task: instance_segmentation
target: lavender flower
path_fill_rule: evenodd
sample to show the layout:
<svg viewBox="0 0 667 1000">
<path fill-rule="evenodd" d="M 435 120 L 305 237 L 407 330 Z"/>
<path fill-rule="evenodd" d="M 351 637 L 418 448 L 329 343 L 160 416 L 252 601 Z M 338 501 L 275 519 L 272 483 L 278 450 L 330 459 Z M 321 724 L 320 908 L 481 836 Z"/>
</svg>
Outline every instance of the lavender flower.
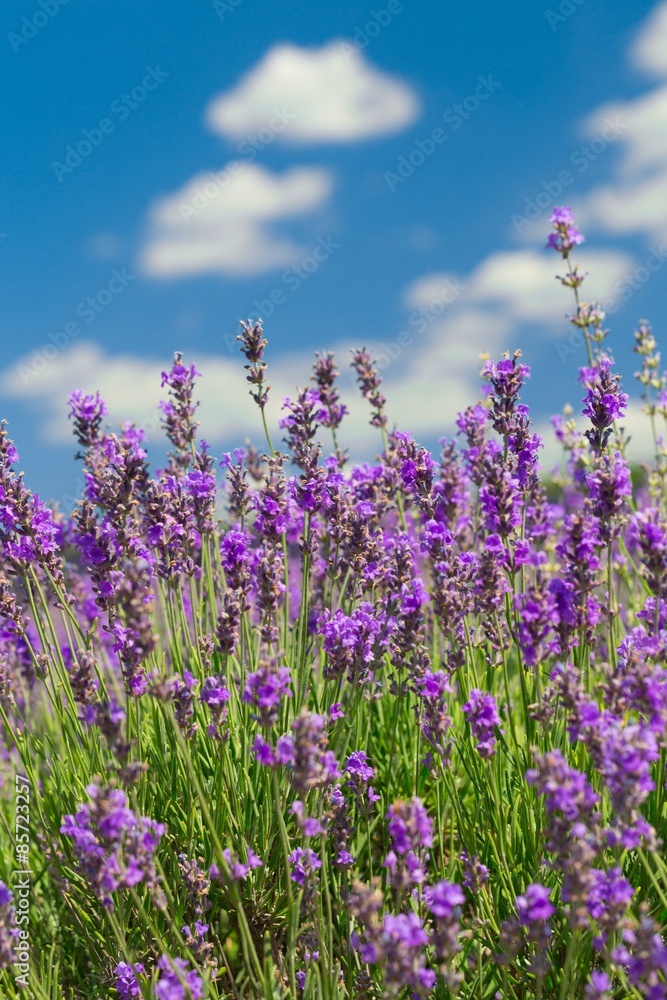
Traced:
<svg viewBox="0 0 667 1000">
<path fill-rule="evenodd" d="M 335 387 L 335 382 L 339 374 L 335 365 L 333 353 L 327 352 L 323 354 L 316 354 L 316 360 L 313 366 L 313 373 L 312 378 L 317 386 L 319 398 L 323 411 L 320 415 L 320 421 L 322 425 L 328 427 L 335 433 L 348 411 L 346 406 L 339 402 L 339 395 Z"/>
<path fill-rule="evenodd" d="M 197 917 L 201 916 L 212 907 L 209 899 L 210 880 L 206 875 L 203 865 L 204 858 L 190 859 L 182 852 L 178 857 L 178 866 L 182 882 L 186 889 L 189 903 Z"/>
<path fill-rule="evenodd" d="M 352 789 L 358 807 L 362 813 L 368 815 L 376 802 L 380 800 L 380 796 L 376 794 L 373 787 L 370 783 L 375 777 L 375 770 L 369 765 L 367 754 L 363 751 L 355 751 L 348 756 L 343 769 L 348 778 L 345 786 Z"/>
<path fill-rule="evenodd" d="M 639 919 L 631 923 L 622 933 L 622 944 L 612 951 L 612 957 L 615 962 L 625 968 L 629 981 L 649 1000 L 663 1000 L 667 992 L 665 981 L 667 977 L 667 948 L 653 919 L 648 915 L 644 904 L 640 910 Z"/>
<path fill-rule="evenodd" d="M 407 802 L 395 802 L 387 812 L 388 828 L 391 840 L 391 848 L 382 865 L 389 870 L 393 886 L 405 888 L 411 885 L 420 885 L 426 879 L 426 863 L 429 857 L 428 850 L 433 844 L 432 824 L 420 798 L 415 797 Z"/>
<path fill-rule="evenodd" d="M 517 897 L 516 904 L 520 924 L 529 929 L 534 923 L 546 923 L 556 910 L 550 899 L 550 891 L 544 885 L 532 884 L 527 886 L 525 894 Z"/>
<path fill-rule="evenodd" d="M 608 975 L 601 971 L 593 971 L 590 977 L 590 981 L 585 988 L 585 1000 L 610 1000 L 611 994 L 608 992 L 611 987 L 611 981 Z"/>
<path fill-rule="evenodd" d="M 68 401 L 70 408 L 69 418 L 74 420 L 74 432 L 77 439 L 82 446 L 88 448 L 95 444 L 99 437 L 99 432 L 103 419 L 108 413 L 106 404 L 97 391 L 94 396 L 86 394 L 81 390 L 76 390 L 69 393 Z"/>
<path fill-rule="evenodd" d="M 623 876 L 620 868 L 616 866 L 607 871 L 592 869 L 591 874 L 591 884 L 587 904 L 588 912 L 597 925 L 599 931 L 594 940 L 594 945 L 598 948 L 603 948 L 610 934 L 620 933 L 626 925 L 624 917 L 628 905 L 634 894 L 634 889 Z"/>
<path fill-rule="evenodd" d="M 286 667 L 278 667 L 266 660 L 257 671 L 248 675 L 243 696 L 243 701 L 251 705 L 255 711 L 254 716 L 262 727 L 271 728 L 277 721 L 281 704 L 283 698 L 291 696 L 290 686 L 291 682 L 290 670 Z"/>
<path fill-rule="evenodd" d="M 601 540 L 607 543 L 613 539 L 618 530 L 618 519 L 627 507 L 627 499 L 631 496 L 632 490 L 629 465 L 620 453 L 616 452 L 613 456 L 605 454 L 600 456 L 593 470 L 585 477 L 590 499 L 593 501 L 592 513 L 600 519 L 601 531 Z"/>
<path fill-rule="evenodd" d="M 211 713 L 212 721 L 207 728 L 208 735 L 215 739 L 227 739 L 229 732 L 224 728 L 227 720 L 228 712 L 227 704 L 230 698 L 230 692 L 226 686 L 223 678 L 218 675 L 212 675 L 204 678 L 200 691 L 200 700 L 207 705 Z"/>
<path fill-rule="evenodd" d="M 137 978 L 140 975 L 144 972 L 144 966 L 141 962 L 131 965 L 121 961 L 114 969 L 114 974 L 116 977 L 116 990 L 120 1000 L 131 1000 L 133 998 L 142 996 L 142 990 Z"/>
<path fill-rule="evenodd" d="M 584 242 L 584 237 L 578 230 L 574 224 L 574 216 L 571 209 L 567 207 L 555 207 L 550 218 L 554 231 L 549 235 L 546 247 L 560 252 L 565 259 L 574 247 Z"/>
<path fill-rule="evenodd" d="M 611 425 L 625 415 L 629 396 L 620 390 L 620 374 L 611 375 L 612 360 L 607 357 L 602 357 L 594 368 L 581 368 L 579 378 L 587 390 L 587 394 L 582 400 L 585 405 L 582 413 L 590 419 L 593 428 L 584 433 L 594 450 L 599 453 L 604 449 L 611 434 Z"/>
<path fill-rule="evenodd" d="M 229 848 L 225 848 L 222 852 L 227 867 L 226 874 L 231 882 L 236 882 L 244 880 L 252 870 L 262 867 L 263 863 L 257 854 L 251 849 L 247 847 L 246 856 L 246 862 L 242 863 L 239 859 L 238 855 Z M 210 868 L 209 873 L 212 879 L 221 879 L 221 874 L 218 866 L 214 864 Z"/>
<path fill-rule="evenodd" d="M 265 383 L 266 362 L 262 359 L 267 342 L 263 335 L 262 319 L 255 322 L 250 320 L 241 322 L 241 333 L 236 339 L 242 343 L 240 349 L 246 358 L 248 363 L 244 366 L 248 373 L 246 380 L 251 386 L 250 394 L 259 407 L 263 410 L 268 400 L 270 386 Z"/>
<path fill-rule="evenodd" d="M 667 597 L 667 521 L 659 508 L 649 507 L 634 514 L 631 521 L 628 542 L 639 550 L 642 563 L 642 574 L 645 578 L 651 593 L 659 597 Z"/>
<path fill-rule="evenodd" d="M 473 738 L 477 740 L 477 750 L 481 757 L 488 758 L 493 756 L 496 751 L 496 730 L 500 725 L 500 717 L 495 700 L 493 696 L 478 689 L 471 689 L 469 696 L 469 700 L 462 706 L 472 730 Z"/>
<path fill-rule="evenodd" d="M 162 386 L 169 386 L 169 401 L 161 401 L 162 421 L 168 438 L 174 449 L 170 454 L 170 464 L 167 472 L 179 478 L 192 462 L 192 450 L 196 435 L 198 424 L 193 418 L 198 404 L 193 402 L 193 396 L 195 380 L 200 374 L 193 365 L 186 366 L 182 362 L 182 353 L 176 352 L 174 356 L 174 363 L 169 372 L 162 372 Z"/>
<path fill-rule="evenodd" d="M 475 855 L 469 855 L 467 851 L 463 850 L 459 856 L 460 859 L 463 863 L 463 887 L 470 889 L 473 893 L 477 894 L 482 886 L 489 880 L 490 874 L 488 867 L 480 862 L 479 858 Z"/>
<path fill-rule="evenodd" d="M 346 675 L 351 682 L 369 679 L 375 655 L 375 646 L 380 642 L 385 630 L 385 617 L 378 613 L 369 602 L 361 602 L 350 616 L 339 610 L 332 614 L 327 608 L 317 622 L 318 632 L 323 636 L 323 648 L 327 655 L 327 659 L 324 669 L 324 675 L 328 678 Z"/>
<path fill-rule="evenodd" d="M 291 879 L 299 885 L 303 886 L 314 878 L 314 873 L 322 867 L 322 862 L 312 850 L 308 848 L 298 848 L 289 854 L 289 860 L 292 866 Z"/>
<path fill-rule="evenodd" d="M 16 960 L 15 949 L 20 932 L 20 928 L 17 924 L 12 892 L 4 882 L 0 881 L 0 969 L 9 968 Z"/>
<path fill-rule="evenodd" d="M 451 691 L 451 687 L 448 676 L 442 671 L 429 671 L 417 680 L 417 691 L 421 700 L 420 721 L 422 732 L 431 747 L 443 761 L 449 760 L 453 738 L 451 732 L 453 724 L 449 715 L 447 696 Z"/>
<path fill-rule="evenodd" d="M 294 457 L 295 463 L 307 474 L 314 471 L 321 453 L 321 450 L 314 440 L 318 427 L 327 416 L 322 407 L 318 390 L 309 388 L 299 392 L 294 402 L 287 397 L 283 401 L 282 409 L 286 414 L 280 421 L 280 427 L 287 430 L 288 434 L 285 440 Z"/>
<path fill-rule="evenodd" d="M 372 426 L 382 428 L 386 426 L 387 420 L 384 410 L 386 400 L 379 390 L 383 380 L 378 374 L 376 366 L 365 347 L 360 350 L 353 352 L 352 365 L 355 371 L 362 396 L 371 404 L 373 414 L 370 422 Z"/>
<path fill-rule="evenodd" d="M 154 987 L 153 992 L 156 1000 L 200 1000 L 204 996 L 203 989 L 203 981 L 194 970 L 189 970 L 188 963 L 179 958 L 172 958 L 163 954 L 157 964 L 160 971 L 160 976 Z"/>
<path fill-rule="evenodd" d="M 75 815 L 64 815 L 61 832 L 71 840 L 72 850 L 81 874 L 107 909 L 113 909 L 112 893 L 142 882 L 153 890 L 157 890 L 158 882 L 154 864 L 154 854 L 165 831 L 165 826 L 145 817 L 138 818 L 128 807 L 126 795 L 121 791 L 92 784 L 86 787 L 91 803 L 82 805 Z"/>
<path fill-rule="evenodd" d="M 413 994 L 422 995 L 428 994 L 435 984 L 435 972 L 427 967 L 425 947 L 430 939 L 417 914 L 411 911 L 407 914 L 386 914 L 380 927 L 374 929 L 373 939 L 362 941 L 357 934 L 353 935 L 352 944 L 360 953 L 362 960 L 370 964 L 382 964 L 384 969 L 384 980 L 386 989 L 390 995 L 398 995 L 406 987 L 410 987 Z"/>
</svg>

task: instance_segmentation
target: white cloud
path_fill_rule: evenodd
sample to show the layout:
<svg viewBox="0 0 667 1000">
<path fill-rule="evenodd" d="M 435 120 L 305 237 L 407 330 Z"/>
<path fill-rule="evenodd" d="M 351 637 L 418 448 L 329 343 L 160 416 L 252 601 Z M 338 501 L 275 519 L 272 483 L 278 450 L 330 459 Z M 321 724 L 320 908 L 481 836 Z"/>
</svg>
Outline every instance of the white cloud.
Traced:
<svg viewBox="0 0 667 1000">
<path fill-rule="evenodd" d="M 644 180 L 634 183 L 620 183 L 604 185 L 593 190 L 584 201 L 578 214 L 582 225 L 590 224 L 609 232 L 624 234 L 638 231 L 645 233 L 648 238 L 659 240 L 664 239 L 667 232 L 667 169 Z"/>
<path fill-rule="evenodd" d="M 632 64 L 645 71 L 662 77 L 667 76 L 667 2 L 662 2 L 656 6 L 646 22 L 639 31 L 631 52 Z"/>
<path fill-rule="evenodd" d="M 150 232 L 141 257 L 143 269 L 150 275 L 166 278 L 205 273 L 219 273 L 235 275 L 253 275 L 285 266 L 298 260 L 306 251 L 293 240 L 275 229 L 276 224 L 313 212 L 323 206 L 329 197 L 333 184 L 331 172 L 317 168 L 294 167 L 281 175 L 275 174 L 255 164 L 233 162 L 217 173 L 199 173 L 178 191 L 157 201 L 150 210 Z"/>
<path fill-rule="evenodd" d="M 67 395 L 75 387 L 91 393 L 99 390 L 109 409 L 109 421 L 113 426 L 128 419 L 145 426 L 150 440 L 160 437 L 157 401 L 166 397 L 166 390 L 161 390 L 161 372 L 169 367 L 170 357 L 159 360 L 127 353 L 111 355 L 98 344 L 86 341 L 75 344 L 50 362 L 42 371 L 26 378 L 21 377 L 21 365 L 30 366 L 30 358 L 20 359 L 16 364 L 0 373 L 0 389 L 7 397 L 20 400 L 42 419 L 43 437 L 49 441 L 60 444 L 72 441 L 71 423 L 67 418 Z M 202 434 L 215 442 L 231 437 L 242 441 L 244 435 L 261 427 L 255 405 L 250 398 L 240 355 L 232 360 L 213 355 L 187 355 L 183 359 L 188 363 L 194 362 L 203 377 L 197 380 L 197 397 L 203 402 L 196 417 L 202 421 Z M 284 361 L 276 369 L 277 383 L 286 388 L 285 380 L 281 375 Z"/>
<path fill-rule="evenodd" d="M 645 94 L 630 101 L 604 105 L 592 113 L 584 123 L 584 130 L 590 136 L 600 135 L 604 131 L 605 123 L 610 120 L 619 122 L 621 127 L 618 142 L 624 153 L 618 171 L 630 179 L 643 172 L 662 167 L 667 163 L 667 147 L 665 143 L 665 131 L 667 127 L 667 84 L 658 86 Z"/>
<path fill-rule="evenodd" d="M 507 310 L 508 315 L 516 322 L 535 322 L 561 325 L 564 311 L 575 311 L 570 294 L 554 276 L 565 272 L 562 262 L 556 255 L 530 250 L 497 252 L 482 262 L 471 277 L 471 297 L 490 304 L 496 303 Z M 579 255 L 582 265 L 591 272 L 586 285 L 586 298 L 599 301 L 611 298 L 613 286 L 630 268 L 632 260 L 628 255 L 615 251 L 588 251 Z"/>
<path fill-rule="evenodd" d="M 495 252 L 481 262 L 471 275 L 460 283 L 449 274 L 429 275 L 412 284 L 406 292 L 406 302 L 414 308 L 427 307 L 443 297 L 443 289 L 460 285 L 464 290 L 461 294 L 461 302 L 489 307 L 495 318 L 514 328 L 520 323 L 562 324 L 563 313 L 574 310 L 567 290 L 555 279 L 555 275 L 565 271 L 557 255 L 528 249 Z M 629 255 L 615 251 L 582 251 L 580 258 L 583 265 L 590 273 L 586 286 L 587 298 L 604 302 L 613 297 L 613 286 L 632 268 L 632 259 Z"/>
<path fill-rule="evenodd" d="M 373 67 L 357 49 L 340 41 L 332 41 L 320 48 L 302 48 L 289 44 L 275 45 L 254 68 L 245 75 L 234 89 L 215 98 L 207 109 L 207 122 L 212 129 L 231 139 L 242 140 L 266 126 L 276 111 L 293 117 L 283 129 L 276 133 L 275 139 L 293 143 L 348 142 L 394 133 L 404 128 L 416 119 L 419 109 L 418 101 L 412 90 L 401 81 Z"/>
<path fill-rule="evenodd" d="M 574 208 L 581 228 L 591 236 L 597 232 L 626 235 L 639 234 L 649 243 L 667 241 L 667 83 L 657 81 L 652 88 L 630 100 L 605 103 L 594 110 L 580 123 L 585 142 L 570 156 L 569 164 L 575 167 L 574 177 L 600 158 L 608 177 L 606 181 L 595 185 L 578 197 L 561 185 L 561 195 L 551 196 L 557 204 L 565 202 Z M 654 10 L 641 28 L 629 53 L 630 60 L 637 67 L 663 78 L 667 77 L 667 0 L 663 0 Z M 521 222 L 521 231 L 512 233 L 524 244 L 543 244 L 551 207 L 548 203 L 541 212 L 535 211 L 532 223 Z M 540 191 L 533 194 L 533 199 L 544 196 L 545 183 Z M 560 184 L 554 175 L 549 181 Z"/>
<path fill-rule="evenodd" d="M 366 344 L 372 355 L 379 359 L 390 422 L 422 439 L 452 434 L 456 415 L 479 396 L 482 352 L 495 357 L 514 348 L 523 322 L 532 315 L 542 321 L 547 317 L 536 306 L 520 307 L 520 288 L 507 277 L 508 269 L 524 276 L 529 299 L 538 293 L 536 271 L 516 266 L 524 251 L 510 255 L 495 254 L 474 270 L 464 291 L 437 316 L 432 312 L 433 302 L 444 302 L 443 291 L 459 284 L 453 275 L 428 275 L 412 284 L 404 293 L 407 306 L 416 310 L 424 305 L 426 314 L 411 313 L 402 335 Z M 22 359 L 0 374 L 0 390 L 6 398 L 17 400 L 37 417 L 45 440 L 55 444 L 73 443 L 66 405 L 67 393 L 74 388 L 100 392 L 108 405 L 111 425 L 130 419 L 147 428 L 149 441 L 162 440 L 156 401 L 165 394 L 160 389 L 160 373 L 170 362 L 131 354 L 112 355 L 93 342 L 78 342 L 56 357 L 39 373 L 22 378 L 21 365 L 31 366 L 31 358 Z M 202 435 L 217 448 L 239 445 L 247 436 L 261 448 L 264 443 L 258 411 L 249 394 L 240 356 L 188 354 L 184 360 L 195 363 L 203 376 L 196 384 Z M 349 366 L 350 349 L 362 342 L 358 340 L 322 346 L 333 347 L 341 372 L 341 394 L 350 411 L 340 434 L 341 445 L 350 447 L 352 460 L 366 460 L 380 449 L 379 433 L 369 426 L 369 406 L 360 398 Z M 299 351 L 273 359 L 268 350 L 270 394 L 267 416 L 274 444 L 280 444 L 283 435 L 278 426 L 282 398 L 308 382 L 313 358 L 310 351 Z M 625 422 L 634 437 L 631 454 L 636 458 L 649 454 L 647 423 L 634 408 Z M 543 464 L 549 468 L 558 458 L 552 443 Z M 556 283 L 561 314 L 568 292 Z M 331 447 L 328 432 L 320 431 L 325 448 Z M 552 436 L 547 424 L 539 428 L 549 442 Z M 501 296 L 497 295 L 505 280 L 512 288 Z M 545 256 L 552 265 L 544 281 L 551 279 L 553 260 Z"/>
<path fill-rule="evenodd" d="M 650 241 L 667 239 L 667 92 L 667 84 L 659 83 L 652 89 L 632 100 L 600 106 L 584 123 L 584 129 L 589 136 L 597 135 L 607 119 L 619 119 L 626 125 L 618 141 L 621 158 L 613 163 L 610 182 L 592 188 L 577 206 L 583 224 L 589 228 L 612 233 L 640 233 Z M 640 31 L 629 55 L 634 65 L 661 77 L 667 76 L 667 1 L 656 7 Z"/>
<path fill-rule="evenodd" d="M 588 133 L 594 133 L 603 119 L 610 115 L 617 115 L 629 126 L 620 139 L 623 155 L 609 183 L 597 186 L 586 195 L 578 207 L 583 225 L 614 233 L 643 233 L 650 240 L 667 238 L 667 146 L 665 139 L 667 132 L 667 85 L 662 85 L 633 101 L 602 107 L 587 120 Z"/>
<path fill-rule="evenodd" d="M 22 377 L 31 364 L 31 357 L 22 358 L 0 373 L 0 390 L 6 398 L 17 400 L 38 419 L 42 438 L 50 444 L 75 446 L 67 410 L 67 394 L 76 387 L 92 393 L 99 390 L 108 407 L 111 427 L 129 419 L 144 427 L 150 442 L 163 441 L 157 404 L 167 391 L 160 389 L 160 372 L 169 366 L 169 358 L 159 360 L 127 353 L 114 355 L 93 342 L 78 342 L 54 359 L 38 373 Z M 372 355 L 380 359 L 390 422 L 417 435 L 438 435 L 452 428 L 456 413 L 476 397 L 475 377 L 480 366 L 473 347 L 454 359 L 443 337 L 438 342 L 418 339 L 396 353 L 396 344 L 366 343 Z M 262 449 L 264 440 L 260 416 L 248 390 L 241 355 L 231 357 L 187 353 L 183 360 L 195 363 L 203 377 L 197 380 L 196 397 L 202 402 L 197 412 L 201 435 L 216 446 L 239 446 L 247 436 Z M 341 443 L 349 448 L 353 460 L 366 460 L 381 448 L 380 433 L 369 425 L 370 407 L 359 395 L 349 364 L 352 341 L 333 345 L 341 373 L 340 390 L 349 412 L 342 429 Z M 272 359 L 268 351 L 270 390 L 267 418 L 275 445 L 282 441 L 283 433 L 278 426 L 283 397 L 295 395 L 295 386 L 308 384 L 313 358 L 312 351 L 302 351 Z M 330 433 L 323 429 L 319 433 L 325 449 L 331 447 Z"/>
</svg>

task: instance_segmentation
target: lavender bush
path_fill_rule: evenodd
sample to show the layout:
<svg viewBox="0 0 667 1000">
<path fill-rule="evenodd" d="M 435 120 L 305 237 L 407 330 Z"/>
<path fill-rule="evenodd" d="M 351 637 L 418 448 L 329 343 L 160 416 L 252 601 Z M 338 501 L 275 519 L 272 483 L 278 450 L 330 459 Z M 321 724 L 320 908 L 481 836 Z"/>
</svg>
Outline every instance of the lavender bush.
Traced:
<svg viewBox="0 0 667 1000">
<path fill-rule="evenodd" d="M 561 417 L 553 422 L 566 456 L 564 471 L 545 485 L 537 468 L 542 443 L 519 396 L 530 371 L 517 354 L 485 363 L 483 397 L 458 416 L 455 440 L 443 440 L 440 459 L 392 426 L 376 366 L 364 348 L 351 360 L 383 452 L 375 463 L 350 468 L 344 450 L 344 417 L 333 356 L 316 356 L 310 385 L 283 403 L 284 452 L 268 439 L 266 342 L 260 323 L 243 323 L 239 344 L 267 438 L 265 454 L 241 449 L 218 460 L 197 434 L 196 369 L 178 356 L 163 378 L 162 422 L 171 447 L 166 468 L 151 475 L 140 427 L 106 428 L 104 400 L 73 391 L 69 409 L 85 475 L 85 493 L 72 515 L 51 511 L 24 483 L 4 424 L 0 430 L 0 694 L 3 796 L 0 932 L 2 996 L 55 998 L 380 998 L 667 998 L 665 749 L 667 733 L 667 454 L 657 425 L 667 418 L 667 382 L 650 328 L 642 321 L 635 335 L 645 410 L 655 440 L 655 460 L 640 476 L 631 476 L 622 424 L 629 403 L 607 347 L 601 308 L 579 299 L 584 276 L 570 256 L 583 239 L 568 208 L 557 208 L 548 244 L 563 260 L 561 282 L 575 293 L 574 325 L 583 332 L 589 359 L 579 374 L 586 431 Z M 17 868 L 30 873 L 29 921 L 15 890 Z M 17 775 L 31 808 L 25 830 L 15 822 Z"/>
</svg>

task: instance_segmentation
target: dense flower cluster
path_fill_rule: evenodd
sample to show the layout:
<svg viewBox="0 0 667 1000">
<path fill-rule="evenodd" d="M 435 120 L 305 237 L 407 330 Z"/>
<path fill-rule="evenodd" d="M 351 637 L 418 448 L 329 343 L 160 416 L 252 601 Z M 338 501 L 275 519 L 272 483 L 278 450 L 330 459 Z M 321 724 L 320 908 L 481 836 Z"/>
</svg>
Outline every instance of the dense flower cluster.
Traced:
<svg viewBox="0 0 667 1000">
<path fill-rule="evenodd" d="M 120 889 L 131 888 L 141 883 L 155 889 L 158 881 L 154 863 L 154 854 L 165 831 L 165 825 L 143 817 L 138 818 L 128 806 L 125 793 L 117 789 L 105 789 L 93 784 L 86 788 L 91 803 L 82 805 L 74 815 L 64 815 L 60 831 L 70 840 L 79 871 L 107 908 L 113 909 L 113 893 Z"/>
<path fill-rule="evenodd" d="M 164 469 L 152 470 L 144 430 L 128 422 L 113 429 L 100 393 L 72 392 L 68 407 L 83 473 L 83 495 L 72 512 L 55 511 L 25 486 L 5 424 L 0 422 L 0 845 L 0 994 L 18 1000 L 15 971 L 25 959 L 39 995 L 211 1000 L 501 997 L 667 1000 L 665 816 L 667 733 L 667 460 L 663 441 L 667 388 L 655 339 L 645 320 L 634 334 L 643 404 L 654 439 L 655 461 L 633 466 L 624 425 L 630 402 L 605 343 L 604 309 L 578 296 L 586 276 L 570 258 L 583 239 L 570 209 L 557 207 L 548 244 L 568 267 L 560 282 L 576 298 L 572 322 L 582 342 L 578 420 L 566 413 L 553 423 L 566 463 L 552 474 L 539 467 L 543 444 L 524 399 L 532 371 L 518 350 L 484 362 L 480 395 L 455 419 L 454 433 L 434 456 L 407 431 L 395 427 L 372 351 L 355 350 L 350 363 L 377 438 L 376 460 L 350 467 L 344 445 L 346 411 L 332 354 L 318 353 L 309 381 L 272 414 L 267 341 L 260 321 L 243 322 L 239 343 L 266 444 L 216 456 L 199 435 L 196 368 L 179 354 L 162 376 L 161 422 L 169 445 Z M 27 904 L 21 874 L 32 877 Z M 285 451 L 273 446 L 277 423 Z"/>
</svg>

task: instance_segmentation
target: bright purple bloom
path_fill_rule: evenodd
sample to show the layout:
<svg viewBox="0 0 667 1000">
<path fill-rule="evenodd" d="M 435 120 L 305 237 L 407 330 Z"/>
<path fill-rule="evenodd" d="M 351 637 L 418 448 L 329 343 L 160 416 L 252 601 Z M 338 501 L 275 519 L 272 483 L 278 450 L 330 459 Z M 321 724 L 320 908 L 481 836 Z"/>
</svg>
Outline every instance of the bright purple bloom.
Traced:
<svg viewBox="0 0 667 1000">
<path fill-rule="evenodd" d="M 593 971 L 590 976 L 590 982 L 586 985 L 585 992 L 585 1000 L 609 1000 L 610 997 L 611 981 L 609 977 L 605 972 L 599 971 Z"/>
<path fill-rule="evenodd" d="M 367 679 L 374 660 L 376 646 L 381 640 L 386 628 L 385 618 L 368 602 L 361 602 L 350 616 L 339 609 L 332 614 L 327 608 L 317 622 L 318 633 L 323 636 L 323 648 L 327 655 L 324 673 L 327 678 L 346 675 L 350 681 Z"/>
<path fill-rule="evenodd" d="M 397 802 L 392 805 L 387 813 L 388 827 L 391 840 L 391 848 L 383 863 L 390 873 L 392 883 L 396 888 L 422 884 L 426 878 L 426 864 L 429 856 L 428 849 L 433 845 L 432 823 L 420 799 L 415 797 L 406 802 Z"/>
<path fill-rule="evenodd" d="M 481 757 L 488 758 L 494 755 L 496 751 L 496 730 L 501 721 L 497 706 L 493 696 L 478 689 L 471 689 L 468 700 L 461 708 L 466 715 L 472 731 L 473 736 L 477 741 L 477 749 Z"/>
<path fill-rule="evenodd" d="M 90 447 L 99 439 L 99 430 L 103 419 L 108 413 L 106 405 L 98 392 L 93 395 L 85 394 L 81 389 L 70 392 L 68 399 L 70 410 L 68 417 L 74 421 L 74 432 L 80 444 L 85 447 Z"/>
<path fill-rule="evenodd" d="M 581 400 L 585 404 L 582 413 L 589 418 L 593 428 L 584 433 L 595 450 L 600 453 L 605 447 L 611 433 L 611 424 L 625 415 L 629 397 L 620 390 L 620 375 L 611 373 L 611 358 L 602 357 L 595 368 L 581 368 L 579 379 L 587 390 L 587 395 Z"/>
<path fill-rule="evenodd" d="M 72 850 L 82 874 L 108 909 L 113 909 L 112 893 L 142 882 L 151 888 L 157 889 L 158 882 L 154 862 L 154 854 L 165 831 L 165 826 L 145 817 L 139 818 L 129 809 L 125 793 L 116 789 L 104 789 L 94 784 L 87 786 L 90 804 L 82 805 L 76 814 L 64 816 L 61 832 L 72 840 Z"/>
<path fill-rule="evenodd" d="M 550 218 L 554 231 L 550 233 L 546 244 L 547 248 L 554 249 L 566 257 L 575 246 L 583 243 L 585 238 L 578 230 L 574 224 L 574 216 L 570 207 L 555 207 Z"/>
<path fill-rule="evenodd" d="M 432 888 L 425 890 L 425 897 L 429 910 L 436 918 L 448 918 L 454 913 L 456 909 L 464 904 L 465 898 L 460 886 L 443 880 L 437 883 Z"/>
<path fill-rule="evenodd" d="M 141 997 L 143 993 L 136 976 L 144 972 L 144 964 L 138 963 L 132 966 L 124 962 L 120 962 L 114 969 L 114 974 L 116 977 L 116 990 L 120 1000 L 131 1000 L 136 997 Z"/>
<path fill-rule="evenodd" d="M 322 862 L 312 850 L 308 848 L 299 848 L 290 853 L 289 860 L 293 867 L 291 875 L 291 880 L 302 886 L 314 877 L 314 873 L 322 866 Z"/>
<path fill-rule="evenodd" d="M 524 894 L 517 897 L 516 903 L 519 920 L 523 926 L 528 927 L 537 922 L 546 922 L 555 913 L 555 908 L 550 899 L 550 890 L 545 886 L 538 884 L 532 884 L 527 886 Z"/>
<path fill-rule="evenodd" d="M 598 925 L 600 932 L 594 941 L 596 947 L 603 947 L 609 935 L 622 931 L 625 925 L 624 915 L 634 894 L 634 889 L 624 877 L 619 867 L 614 867 L 607 871 L 596 869 L 591 870 L 591 885 L 586 906 L 591 917 Z"/>
<path fill-rule="evenodd" d="M 243 696 L 243 701 L 252 706 L 256 713 L 256 717 L 261 725 L 266 728 L 273 726 L 278 718 L 281 703 L 283 698 L 291 696 L 291 675 L 288 667 L 277 667 L 270 663 L 263 665 L 255 672 L 248 675 Z"/>
<path fill-rule="evenodd" d="M 157 964 L 161 972 L 160 977 L 154 987 L 154 995 L 157 1000 L 200 1000 L 203 996 L 203 981 L 194 970 L 189 970 L 188 963 L 179 958 L 171 958 L 166 955 L 162 955 Z"/>
</svg>

